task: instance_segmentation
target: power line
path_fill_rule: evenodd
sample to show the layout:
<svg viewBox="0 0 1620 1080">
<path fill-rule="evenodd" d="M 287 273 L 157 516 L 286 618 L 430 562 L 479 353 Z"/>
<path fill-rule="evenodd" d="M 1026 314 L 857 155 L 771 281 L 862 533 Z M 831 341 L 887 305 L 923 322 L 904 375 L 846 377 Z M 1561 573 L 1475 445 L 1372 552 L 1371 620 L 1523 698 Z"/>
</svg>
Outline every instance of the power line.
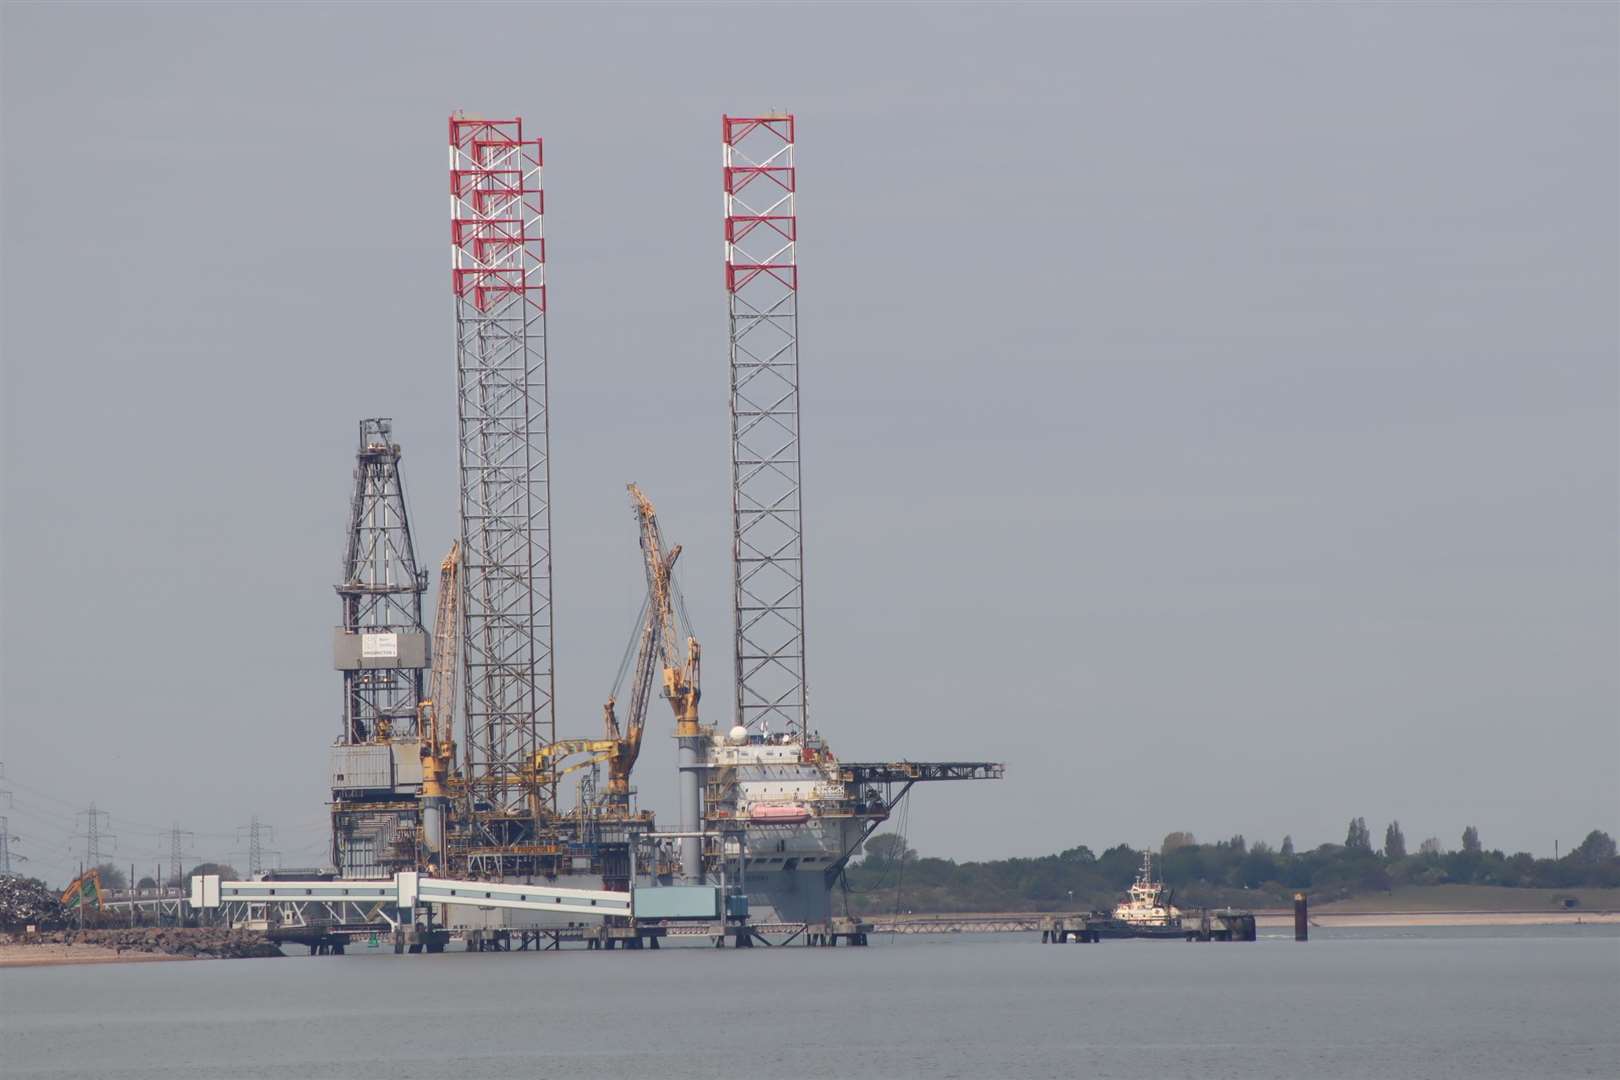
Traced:
<svg viewBox="0 0 1620 1080">
<path fill-rule="evenodd" d="M 34 787 L 30 784 L 21 781 L 11 780 L 14 785 L 19 789 L 35 797 L 58 804 L 70 811 L 77 811 L 75 805 L 70 801 L 58 796 Z"/>
<path fill-rule="evenodd" d="M 9 831 L 9 819 L 5 816 L 0 816 L 0 874 L 8 875 L 12 873 L 10 844 L 11 838 Z M 5 805 L 9 808 L 11 801 L 11 794 L 8 788 L 4 787 L 4 764 L 0 761 L 0 799 L 4 799 Z"/>
<path fill-rule="evenodd" d="M 31 798 L 54 804 L 63 809 L 54 812 L 65 820 L 70 817 L 76 820 L 72 831 L 77 832 L 76 818 L 83 815 L 84 811 L 68 800 L 32 785 L 18 781 L 11 781 L 19 791 Z M 174 826 L 163 826 L 121 815 L 120 831 L 145 833 L 154 837 L 169 838 Z M 193 838 L 204 838 L 234 840 L 239 837 L 240 831 L 187 830 Z M 316 818 L 307 819 L 290 827 L 294 829 L 326 829 L 330 827 L 330 818 L 324 814 Z M 35 812 L 36 819 L 53 812 L 45 810 Z M 0 785 L 7 781 L 0 768 Z M 7 791 L 0 789 L 0 796 L 9 795 Z"/>
<path fill-rule="evenodd" d="M 244 829 L 248 834 L 249 839 L 248 860 L 250 877 L 259 875 L 264 870 L 264 859 L 266 855 L 279 856 L 281 852 L 267 849 L 263 846 L 265 841 L 271 839 L 274 831 L 273 827 L 261 823 L 257 815 L 253 815 L 249 825 L 239 827 L 237 834 L 239 840 Z"/>
<path fill-rule="evenodd" d="M 170 857 L 170 880 L 179 885 L 183 883 L 183 863 L 184 853 L 183 849 L 185 839 L 195 837 L 193 832 L 181 830 L 177 821 L 171 830 Z"/>
<path fill-rule="evenodd" d="M 110 832 L 110 816 L 108 812 L 97 809 L 96 804 L 92 802 L 87 811 L 80 811 L 78 815 L 86 819 L 85 832 L 81 834 L 85 842 L 85 868 L 99 867 L 103 862 L 102 841 L 109 841 L 113 844 L 109 852 L 116 849 L 116 835 Z"/>
</svg>

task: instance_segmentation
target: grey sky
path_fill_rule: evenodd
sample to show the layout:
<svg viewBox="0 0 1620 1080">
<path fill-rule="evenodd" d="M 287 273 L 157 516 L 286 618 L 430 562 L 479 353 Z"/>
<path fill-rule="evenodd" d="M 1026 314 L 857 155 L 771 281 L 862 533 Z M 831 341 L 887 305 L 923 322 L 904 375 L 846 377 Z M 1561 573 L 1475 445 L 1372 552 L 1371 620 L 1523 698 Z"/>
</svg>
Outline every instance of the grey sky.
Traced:
<svg viewBox="0 0 1620 1080">
<path fill-rule="evenodd" d="M 166 857 L 169 821 L 200 832 L 197 855 L 225 854 L 251 813 L 277 825 L 284 862 L 309 863 L 323 851 L 326 746 L 338 732 L 339 682 L 328 653 L 357 418 L 394 417 L 423 561 L 434 563 L 455 533 L 453 343 L 446 254 L 445 115 L 520 113 L 547 140 L 559 730 L 591 735 L 638 605 L 641 572 L 623 482 L 643 484 L 683 554 L 683 587 L 708 654 L 707 715 L 722 720 L 730 701 L 725 307 L 720 271 L 719 115 L 781 107 L 799 115 L 809 657 L 814 722 L 844 757 L 1002 758 L 1008 782 L 920 789 L 910 822 L 916 847 L 961 859 L 1156 840 L 1171 829 L 1307 844 L 1341 840 L 1353 814 L 1453 843 L 1472 822 L 1488 846 L 1548 852 L 1596 827 L 1618 829 L 1617 295 L 1620 291 L 1620 24 L 1614 4 L 926 7 L 67 6 L 4 6 L 4 724 L 0 753 L 17 793 L 10 821 L 35 871 L 59 879 L 77 858 L 71 806 L 109 809 L 122 863 Z M 673 746 L 658 732 L 637 770 L 645 804 L 672 815 Z"/>
</svg>

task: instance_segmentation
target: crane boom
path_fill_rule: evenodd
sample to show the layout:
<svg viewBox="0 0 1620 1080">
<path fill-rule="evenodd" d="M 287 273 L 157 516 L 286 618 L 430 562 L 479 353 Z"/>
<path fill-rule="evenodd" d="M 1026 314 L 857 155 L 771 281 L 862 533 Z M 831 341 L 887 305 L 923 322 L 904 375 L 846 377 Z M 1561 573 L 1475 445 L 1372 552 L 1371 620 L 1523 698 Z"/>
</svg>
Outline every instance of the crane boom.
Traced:
<svg viewBox="0 0 1620 1080">
<path fill-rule="evenodd" d="M 456 540 L 441 564 L 428 697 L 421 703 L 420 718 L 429 722 L 424 740 L 435 747 L 449 737 L 457 690 L 457 656 L 459 644 L 459 587 L 460 543 Z"/>
<path fill-rule="evenodd" d="M 456 541 L 441 564 L 428 696 L 419 703 L 417 726 L 423 774 L 421 792 L 423 836 L 429 866 L 445 867 L 444 821 L 448 806 L 448 786 L 455 756 L 455 744 L 451 735 L 457 688 L 457 665 L 460 633 L 459 602 L 460 543 Z"/>
<path fill-rule="evenodd" d="M 684 656 L 677 642 L 672 582 L 672 570 L 681 552 L 680 544 L 665 550 L 654 506 L 635 483 L 627 485 L 639 523 L 652 607 L 659 630 L 658 635 L 665 690 L 676 716 L 678 735 L 696 735 L 698 724 L 698 702 L 701 696 L 700 677 L 700 645 L 694 637 L 686 637 Z"/>
<path fill-rule="evenodd" d="M 609 773 L 607 800 L 609 806 L 627 813 L 629 809 L 630 775 L 638 757 L 642 741 L 655 667 L 660 654 L 661 622 L 654 604 L 649 599 L 645 617 L 638 632 L 634 673 L 631 686 L 626 723 L 622 731 L 615 711 L 616 701 L 610 696 L 604 707 L 604 725 L 606 738 L 617 743 L 617 750 L 608 759 Z"/>
<path fill-rule="evenodd" d="M 635 483 L 627 486 L 638 521 L 649 586 L 651 612 L 648 620 L 657 624 L 664 688 L 675 716 L 675 735 L 678 741 L 681 831 L 684 835 L 680 841 L 682 876 L 690 882 L 703 880 L 701 845 L 697 830 L 702 826 L 700 775 L 704 753 L 698 706 L 701 696 L 701 650 L 696 637 L 688 636 L 682 649 L 677 639 L 672 571 L 681 550 L 679 544 L 666 552 L 653 505 Z"/>
</svg>

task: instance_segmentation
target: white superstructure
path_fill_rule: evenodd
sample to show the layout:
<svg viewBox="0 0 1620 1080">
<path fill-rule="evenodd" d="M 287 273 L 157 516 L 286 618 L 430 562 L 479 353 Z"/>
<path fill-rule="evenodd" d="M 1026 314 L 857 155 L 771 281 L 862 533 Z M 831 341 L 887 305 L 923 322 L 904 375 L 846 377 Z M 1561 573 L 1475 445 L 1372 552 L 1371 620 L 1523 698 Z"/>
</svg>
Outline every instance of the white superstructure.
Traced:
<svg viewBox="0 0 1620 1080">
<path fill-rule="evenodd" d="M 1151 851 L 1144 851 L 1143 862 L 1135 880 L 1128 890 L 1128 898 L 1114 908 L 1114 918 L 1138 927 L 1168 927 L 1178 924 L 1180 917 L 1180 910 L 1171 905 L 1165 897 L 1163 883 L 1153 879 Z"/>
</svg>

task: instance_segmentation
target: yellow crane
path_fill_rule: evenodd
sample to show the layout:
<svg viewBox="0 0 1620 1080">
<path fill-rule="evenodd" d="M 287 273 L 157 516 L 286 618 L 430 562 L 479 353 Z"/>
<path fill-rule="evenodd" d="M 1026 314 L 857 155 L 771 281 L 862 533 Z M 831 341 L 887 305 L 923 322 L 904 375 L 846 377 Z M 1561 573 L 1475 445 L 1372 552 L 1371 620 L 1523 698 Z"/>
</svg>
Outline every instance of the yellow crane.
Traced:
<svg viewBox="0 0 1620 1080">
<path fill-rule="evenodd" d="M 536 771 L 549 778 L 559 778 L 587 767 L 611 760 L 619 748 L 620 739 L 572 739 L 553 742 L 541 748 L 535 755 Z M 581 754 L 590 755 L 582 760 L 559 767 L 560 761 Z"/>
<path fill-rule="evenodd" d="M 701 649 L 695 637 L 687 636 L 684 657 L 677 645 L 672 570 L 682 550 L 679 544 L 665 552 L 654 506 L 635 483 L 627 485 L 640 527 L 641 541 L 647 568 L 652 618 L 658 625 L 658 643 L 663 664 L 664 689 L 675 715 L 677 737 L 699 735 L 699 701 L 701 697 Z"/>
<path fill-rule="evenodd" d="M 635 646 L 635 673 L 630 681 L 629 711 L 625 717 L 624 729 L 620 730 L 616 699 L 611 696 L 603 707 L 603 727 L 605 735 L 618 744 L 616 753 L 608 758 L 608 807 L 620 814 L 630 814 L 630 772 L 642 750 L 642 736 L 646 728 L 646 705 L 653 694 L 654 671 L 663 657 L 664 621 L 657 599 L 659 574 L 654 571 L 654 563 L 664 562 L 673 566 L 678 550 L 666 560 L 653 559 L 643 560 L 646 570 L 646 608 Z M 640 494 L 634 484 L 629 485 L 633 495 Z M 641 498 L 635 505 L 640 518 Z"/>
<path fill-rule="evenodd" d="M 551 781 L 581 769 L 605 762 L 609 770 L 605 802 L 608 809 L 621 816 L 628 815 L 631 774 L 642 744 L 654 669 L 666 655 L 661 646 L 673 633 L 673 605 L 670 599 L 670 572 L 680 548 L 664 554 L 653 507 L 632 483 L 630 487 L 634 506 L 642 523 L 642 545 L 656 554 L 645 560 L 648 589 L 647 613 L 638 635 L 634 673 L 625 721 L 622 726 L 617 713 L 618 700 L 611 695 L 603 707 L 604 739 L 560 740 L 538 750 L 532 763 L 535 775 Z M 696 700 L 684 687 L 691 685 L 684 660 L 673 678 L 666 666 L 664 680 L 672 702 L 682 702 L 676 713 L 689 712 L 693 726 L 696 722 Z M 562 766 L 563 760 L 578 755 L 589 755 L 581 760 Z"/>
<path fill-rule="evenodd" d="M 628 816 L 630 808 L 630 775 L 638 757 L 642 742 L 654 667 L 657 659 L 660 624 L 650 599 L 639 633 L 626 722 L 622 730 L 616 711 L 617 700 L 611 695 L 603 707 L 604 735 L 614 746 L 607 759 L 609 773 L 605 804 L 615 816 Z"/>
<path fill-rule="evenodd" d="M 456 749 L 452 734 L 457 684 L 456 676 L 460 630 L 459 613 L 460 542 L 455 542 L 441 564 L 428 696 L 418 704 L 417 727 L 422 768 L 421 801 L 424 844 L 427 850 L 426 862 L 430 870 L 441 870 L 446 866 L 445 829 Z"/>
<path fill-rule="evenodd" d="M 676 717 L 676 733 L 685 744 L 699 739 L 698 703 L 700 696 L 700 648 L 695 638 L 687 637 L 684 656 L 675 646 L 675 610 L 671 573 L 681 549 L 677 546 L 665 552 L 654 507 L 634 483 L 628 488 L 640 527 L 648 589 L 648 607 L 636 647 L 636 665 L 625 723 L 621 727 L 615 698 L 610 696 L 603 708 L 604 738 L 558 740 L 537 750 L 532 761 L 533 777 L 548 784 L 563 776 L 605 762 L 609 772 L 605 803 L 610 812 L 628 816 L 631 774 L 641 749 L 654 670 L 662 663 L 662 680 Z M 689 773 L 695 795 L 698 777 Z M 696 829 L 695 818 L 685 828 Z M 563 764 L 568 759 L 578 756 L 580 760 Z"/>
<path fill-rule="evenodd" d="M 702 827 L 700 786 L 704 739 L 699 719 L 699 703 L 701 696 L 701 648 L 695 636 L 686 637 L 684 655 L 677 639 L 672 571 L 681 549 L 679 545 L 665 551 L 654 505 L 633 482 L 627 486 L 638 519 L 650 593 L 651 620 L 657 623 L 664 689 L 674 713 L 678 755 L 681 837 L 680 844 L 682 876 L 693 883 L 702 881 L 702 848 L 698 835 Z"/>
<path fill-rule="evenodd" d="M 626 722 L 622 727 L 617 714 L 617 699 L 610 695 L 603 708 L 604 737 L 600 739 L 559 740 L 536 752 L 533 764 L 535 776 L 546 778 L 547 783 L 584 768 L 604 762 L 608 768 L 608 784 L 603 802 L 610 816 L 625 818 L 630 814 L 630 778 L 642 744 L 653 668 L 656 660 L 659 627 L 653 606 L 650 602 L 637 638 L 635 675 L 632 682 Z M 583 760 L 560 767 L 562 760 L 580 754 L 591 755 Z"/>
</svg>

